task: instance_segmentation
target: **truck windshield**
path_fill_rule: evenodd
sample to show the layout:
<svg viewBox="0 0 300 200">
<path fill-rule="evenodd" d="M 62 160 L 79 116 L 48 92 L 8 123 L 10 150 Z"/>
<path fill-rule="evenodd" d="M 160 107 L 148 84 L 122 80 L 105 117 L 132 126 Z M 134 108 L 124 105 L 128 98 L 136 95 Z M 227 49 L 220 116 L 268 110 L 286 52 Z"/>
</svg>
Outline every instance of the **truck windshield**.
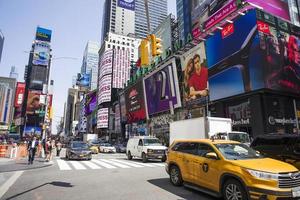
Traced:
<svg viewBox="0 0 300 200">
<path fill-rule="evenodd" d="M 244 133 L 235 133 L 231 132 L 229 133 L 228 134 L 228 139 L 230 140 L 237 141 L 243 143 L 250 143 L 250 139 L 248 134 Z"/>
<path fill-rule="evenodd" d="M 161 145 L 160 141 L 157 139 L 144 139 L 144 146 L 148 146 Z"/>
<path fill-rule="evenodd" d="M 240 160 L 253 159 L 262 158 L 262 156 L 256 152 L 256 151 L 244 144 L 239 144 L 227 143 L 225 144 L 215 144 L 215 145 L 225 158 L 229 160 Z"/>
</svg>

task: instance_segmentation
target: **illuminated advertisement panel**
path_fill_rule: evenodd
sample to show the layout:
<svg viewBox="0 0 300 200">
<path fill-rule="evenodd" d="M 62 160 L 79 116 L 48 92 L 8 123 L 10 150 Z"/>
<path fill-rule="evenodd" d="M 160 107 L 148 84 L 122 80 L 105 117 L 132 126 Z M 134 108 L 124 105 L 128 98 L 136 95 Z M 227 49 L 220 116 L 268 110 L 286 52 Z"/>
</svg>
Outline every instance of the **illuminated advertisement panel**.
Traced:
<svg viewBox="0 0 300 200">
<path fill-rule="evenodd" d="M 135 0 L 118 0 L 118 7 L 119 7 L 130 10 L 134 11 L 135 9 Z"/>
<path fill-rule="evenodd" d="M 112 87 L 115 88 L 120 88 L 118 89 L 124 88 L 124 85 L 129 79 L 131 65 L 130 67 L 130 51 L 126 49 L 126 50 L 119 49 L 115 49 L 114 51 L 114 55 L 113 76 L 113 80 Z"/>
<path fill-rule="evenodd" d="M 107 50 L 107 52 L 106 50 L 101 58 L 100 64 L 99 77 L 101 78 L 105 75 L 110 74 L 112 73 L 112 69 L 113 55 L 113 50 Z"/>
<path fill-rule="evenodd" d="M 17 82 L 16 91 L 15 97 L 15 101 L 14 103 L 15 107 L 21 107 L 23 103 L 24 99 L 25 89 L 25 83 L 19 82 Z"/>
<path fill-rule="evenodd" d="M 181 101 L 179 89 L 179 84 L 177 75 L 177 71 L 175 59 L 173 59 L 168 62 L 151 73 L 144 78 L 144 82 L 145 94 L 147 112 L 148 116 L 161 112 L 176 108 L 181 107 Z"/>
<path fill-rule="evenodd" d="M 51 38 L 52 32 L 51 30 L 40 27 L 37 27 L 36 34 L 36 40 L 44 41 L 47 42 L 51 42 Z"/>
<path fill-rule="evenodd" d="M 98 110 L 97 115 L 97 128 L 108 128 L 109 113 L 109 109 L 107 108 L 102 108 Z"/>
<path fill-rule="evenodd" d="M 96 90 L 94 91 L 93 91 L 88 94 L 87 95 L 85 101 L 85 115 L 89 115 L 96 109 L 97 105 L 97 94 Z"/>
<path fill-rule="evenodd" d="M 99 85 L 98 98 L 98 104 L 100 104 L 106 102 L 110 102 L 111 100 L 111 83 L 112 75 L 105 75 L 107 76 L 103 76 L 99 81 Z"/>
<path fill-rule="evenodd" d="M 34 46 L 33 58 L 32 63 L 35 65 L 39 65 L 48 66 L 50 57 L 50 47 L 49 43 L 45 42 L 39 42 L 41 41 L 37 42 L 36 42 Z"/>
</svg>

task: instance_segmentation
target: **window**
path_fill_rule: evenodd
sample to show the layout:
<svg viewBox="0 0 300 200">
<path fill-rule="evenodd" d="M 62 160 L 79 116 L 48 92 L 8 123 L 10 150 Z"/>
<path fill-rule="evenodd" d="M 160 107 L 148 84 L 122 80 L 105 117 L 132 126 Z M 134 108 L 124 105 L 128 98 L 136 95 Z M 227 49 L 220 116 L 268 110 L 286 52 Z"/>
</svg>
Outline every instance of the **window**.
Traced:
<svg viewBox="0 0 300 200">
<path fill-rule="evenodd" d="M 196 154 L 197 144 L 198 143 L 194 143 L 185 142 L 181 143 L 178 143 L 174 146 L 172 150 L 181 152 L 191 154 Z"/>
<path fill-rule="evenodd" d="M 198 144 L 197 152 L 196 154 L 202 157 L 205 157 L 206 154 L 212 152 L 214 152 L 213 148 L 210 146 L 206 144 Z"/>
<path fill-rule="evenodd" d="M 142 139 L 140 139 L 138 145 L 139 146 L 143 146 L 143 142 Z"/>
</svg>

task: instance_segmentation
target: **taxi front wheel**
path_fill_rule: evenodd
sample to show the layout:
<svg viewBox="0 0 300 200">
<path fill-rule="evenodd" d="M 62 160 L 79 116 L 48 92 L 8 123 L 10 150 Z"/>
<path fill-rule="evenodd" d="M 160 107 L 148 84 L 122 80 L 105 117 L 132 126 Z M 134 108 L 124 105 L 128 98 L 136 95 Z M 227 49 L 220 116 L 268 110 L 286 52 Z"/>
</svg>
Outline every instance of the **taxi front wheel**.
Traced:
<svg viewBox="0 0 300 200">
<path fill-rule="evenodd" d="M 240 182 L 234 179 L 230 179 L 226 181 L 223 187 L 223 196 L 225 200 L 248 200 L 247 194 L 244 188 Z"/>
<path fill-rule="evenodd" d="M 181 186 L 183 182 L 180 170 L 177 166 L 173 165 L 172 165 L 169 170 L 170 174 L 170 180 L 173 185 L 177 186 Z"/>
</svg>

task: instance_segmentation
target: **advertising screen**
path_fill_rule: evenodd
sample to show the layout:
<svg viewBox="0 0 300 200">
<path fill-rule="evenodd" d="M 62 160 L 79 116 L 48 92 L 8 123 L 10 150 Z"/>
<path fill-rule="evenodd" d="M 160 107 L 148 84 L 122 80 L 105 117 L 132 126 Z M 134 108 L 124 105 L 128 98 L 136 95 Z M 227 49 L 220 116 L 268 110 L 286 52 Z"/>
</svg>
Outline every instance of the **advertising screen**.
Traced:
<svg viewBox="0 0 300 200">
<path fill-rule="evenodd" d="M 90 74 L 82 74 L 78 73 L 77 76 L 76 85 L 83 87 L 88 87 L 90 86 L 90 82 L 91 76 Z"/>
<path fill-rule="evenodd" d="M 97 107 L 97 97 L 96 99 L 97 94 L 96 90 L 94 91 L 93 91 L 87 94 L 85 101 L 85 115 L 90 115 Z"/>
<path fill-rule="evenodd" d="M 248 99 L 247 101 L 230 104 L 226 106 L 226 116 L 232 119 L 232 125 L 236 126 L 243 125 L 250 125 L 251 113 L 250 106 L 250 102 Z"/>
<path fill-rule="evenodd" d="M 234 21 L 234 30 L 228 35 L 224 36 L 221 31 L 216 31 L 213 36 L 207 39 L 206 44 L 207 65 L 209 70 L 209 78 L 210 100 L 215 100 L 247 92 L 264 87 L 264 77 L 263 70 L 264 68 L 262 52 L 259 47 L 259 40 L 257 28 L 256 15 L 255 10 L 250 10 L 245 16 L 241 16 Z"/>
<path fill-rule="evenodd" d="M 271 89 L 281 91 L 292 92 L 290 93 L 300 94 L 300 37 L 300 28 L 279 20 L 276 20 L 277 24 L 274 25 L 265 19 L 259 19 L 257 23 L 258 23 L 258 27 L 260 42 L 260 48 L 263 52 L 264 63 L 266 67 L 264 68 L 265 78 L 265 87 Z M 293 32 L 288 30 L 295 30 L 299 30 Z"/>
<path fill-rule="evenodd" d="M 99 85 L 98 98 L 98 104 L 100 104 L 106 102 L 110 102 L 111 100 L 111 82 L 112 76 L 110 75 L 105 75 L 107 76 L 103 76 L 99 81 Z"/>
<path fill-rule="evenodd" d="M 101 78 L 105 75 L 110 74 L 112 73 L 112 69 L 113 55 L 113 50 L 107 50 L 107 52 L 106 50 L 101 58 L 100 65 L 99 77 Z"/>
<path fill-rule="evenodd" d="M 32 63 L 35 65 L 39 65 L 48 66 L 50 57 L 50 47 L 49 43 L 45 42 L 36 42 L 34 46 L 33 58 Z"/>
<path fill-rule="evenodd" d="M 107 108 L 102 108 L 98 110 L 97 115 L 97 128 L 108 128 L 109 113 L 109 109 Z"/>
<path fill-rule="evenodd" d="M 112 87 L 115 88 L 119 88 L 119 89 L 123 88 L 125 83 L 129 80 L 130 70 L 131 66 L 130 65 L 130 51 L 126 49 L 126 50 L 119 49 L 115 49 L 114 52 L 114 56 L 113 75 L 113 80 Z"/>
<path fill-rule="evenodd" d="M 29 89 L 38 90 L 42 90 L 43 88 L 43 83 L 44 85 L 47 81 L 47 77 L 48 69 L 46 67 L 33 65 L 31 69 L 30 79 L 29 88 Z"/>
<path fill-rule="evenodd" d="M 41 127 L 33 126 L 26 126 L 24 129 L 25 136 L 26 135 L 32 136 L 35 135 L 41 135 L 42 131 Z"/>
<path fill-rule="evenodd" d="M 15 97 L 15 101 L 14 103 L 15 107 L 21 107 L 24 100 L 25 88 L 25 83 L 19 82 L 17 82 L 16 91 Z"/>
<path fill-rule="evenodd" d="M 51 30 L 40 27 L 37 27 L 36 34 L 36 40 L 44 41 L 47 42 L 51 42 L 51 38 L 52 32 Z"/>
<path fill-rule="evenodd" d="M 125 97 L 127 113 L 127 122 L 130 123 L 145 119 L 146 117 L 145 105 L 144 100 L 144 96 L 143 83 L 141 79 L 140 81 L 136 82 L 136 83 L 125 90 Z"/>
<path fill-rule="evenodd" d="M 202 42 L 181 56 L 181 62 L 182 70 L 184 75 L 183 82 L 183 100 L 184 104 L 198 104 L 202 102 L 206 102 L 208 94 L 208 74 L 206 57 L 204 43 Z"/>
<path fill-rule="evenodd" d="M 151 73 L 144 78 L 145 98 L 148 117 L 153 114 L 165 111 L 176 108 L 181 107 L 181 102 L 177 72 L 176 63 L 174 58 L 168 62 Z"/>
<path fill-rule="evenodd" d="M 134 11 L 135 9 L 135 0 L 118 0 L 118 7 L 119 7 L 130 10 Z"/>
<path fill-rule="evenodd" d="M 28 94 L 27 105 L 26 110 L 26 114 L 29 115 L 39 114 L 41 111 L 43 107 L 43 105 L 40 100 L 41 92 L 39 91 L 29 91 Z"/>
</svg>

